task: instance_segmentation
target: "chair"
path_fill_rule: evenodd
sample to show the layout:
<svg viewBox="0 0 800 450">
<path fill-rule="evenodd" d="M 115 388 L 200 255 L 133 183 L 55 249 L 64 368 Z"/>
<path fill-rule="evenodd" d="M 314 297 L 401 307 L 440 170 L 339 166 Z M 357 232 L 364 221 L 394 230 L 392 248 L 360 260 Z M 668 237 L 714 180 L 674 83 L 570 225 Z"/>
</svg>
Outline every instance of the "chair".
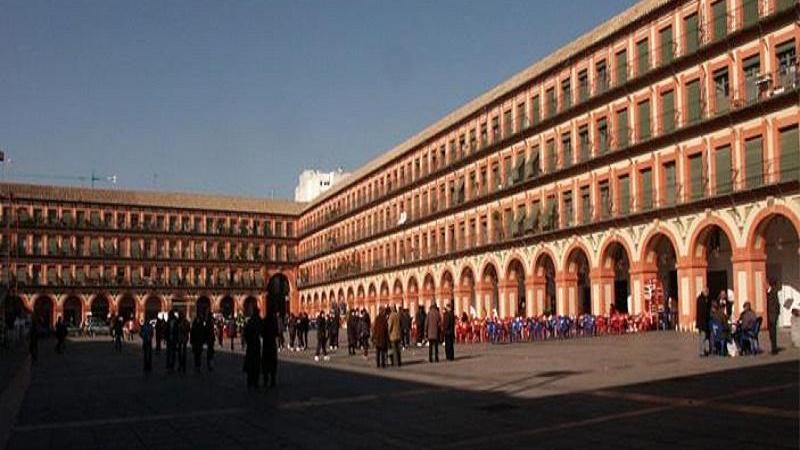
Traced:
<svg viewBox="0 0 800 450">
<path fill-rule="evenodd" d="M 740 347 L 742 354 L 752 354 L 754 355 L 760 353 L 760 347 L 758 338 L 762 322 L 762 318 L 758 317 L 753 327 L 749 330 L 743 330 L 740 343 Z"/>
<path fill-rule="evenodd" d="M 726 354 L 726 340 L 723 333 L 724 331 L 722 324 L 715 320 L 711 320 L 709 323 L 710 334 L 709 339 L 711 346 L 711 354 L 721 355 L 721 356 Z"/>
</svg>

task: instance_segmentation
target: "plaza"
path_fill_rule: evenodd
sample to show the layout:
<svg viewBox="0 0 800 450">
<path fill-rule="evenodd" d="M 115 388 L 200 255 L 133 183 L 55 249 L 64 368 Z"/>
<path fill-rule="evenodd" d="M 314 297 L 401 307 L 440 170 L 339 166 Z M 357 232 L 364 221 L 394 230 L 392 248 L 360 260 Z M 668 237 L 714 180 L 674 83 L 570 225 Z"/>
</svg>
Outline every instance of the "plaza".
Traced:
<svg viewBox="0 0 800 450">
<path fill-rule="evenodd" d="M 277 389 L 246 390 L 238 341 L 235 353 L 217 349 L 216 371 L 167 375 L 162 354 L 156 357 L 151 375 L 142 374 L 139 342 L 128 344 L 121 353 L 113 352 L 110 340 L 69 340 L 65 354 L 54 354 L 50 341 L 42 342 L 39 362 L 32 366 L 23 364 L 13 383 L 24 392 L 5 450 L 39 449 L 318 448 L 577 448 L 709 448 L 797 448 L 800 399 L 797 349 L 786 349 L 776 356 L 725 358 L 697 358 L 695 336 L 686 333 L 658 332 L 643 334 L 504 345 L 458 345 L 454 362 L 428 364 L 426 348 L 408 348 L 403 368 L 375 369 L 372 361 L 338 351 L 328 363 L 314 363 L 310 352 L 281 354 Z M 788 334 L 781 333 L 782 346 L 788 342 Z"/>
</svg>

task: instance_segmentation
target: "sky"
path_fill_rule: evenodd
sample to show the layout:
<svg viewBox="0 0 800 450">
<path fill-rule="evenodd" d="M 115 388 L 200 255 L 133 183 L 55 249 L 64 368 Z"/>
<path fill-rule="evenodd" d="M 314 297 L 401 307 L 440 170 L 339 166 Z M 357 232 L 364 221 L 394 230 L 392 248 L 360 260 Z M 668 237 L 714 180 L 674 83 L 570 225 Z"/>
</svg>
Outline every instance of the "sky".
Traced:
<svg viewBox="0 0 800 450">
<path fill-rule="evenodd" d="M 410 137 L 453 110 L 630 6 L 634 0 L 448 0 L 390 1 L 368 0 L 217 1 L 77 0 L 68 1 L 0 0 L 0 148 L 10 161 L 5 170 L 7 180 L 48 184 L 89 185 L 88 177 L 117 175 L 116 186 L 101 180 L 95 186 L 120 189 L 151 189 L 281 198 L 292 198 L 299 173 L 306 168 L 353 170 Z"/>
</svg>

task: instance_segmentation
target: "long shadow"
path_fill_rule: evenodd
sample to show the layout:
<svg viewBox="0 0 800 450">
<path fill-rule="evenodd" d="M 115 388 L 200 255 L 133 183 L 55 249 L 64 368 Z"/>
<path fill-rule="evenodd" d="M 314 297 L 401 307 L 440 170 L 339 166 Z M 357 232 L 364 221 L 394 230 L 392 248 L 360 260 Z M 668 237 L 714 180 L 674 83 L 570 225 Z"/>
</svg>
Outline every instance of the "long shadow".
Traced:
<svg viewBox="0 0 800 450">
<path fill-rule="evenodd" d="M 163 354 L 155 358 L 155 371 L 149 375 L 141 374 L 139 347 L 127 346 L 121 354 L 112 352 L 107 343 L 72 344 L 64 356 L 45 351 L 33 373 L 34 382 L 29 390 L 8 449 L 45 448 L 58 441 L 58 448 L 152 448 L 177 443 L 175 447 L 202 448 L 481 448 L 673 448 L 678 444 L 685 447 L 766 448 L 797 448 L 800 370 L 796 361 L 778 363 L 604 389 L 529 399 L 495 392 L 454 389 L 418 382 L 385 377 L 377 369 L 374 374 L 357 373 L 328 365 L 312 365 L 281 360 L 277 389 L 246 390 L 241 355 L 217 353 L 215 372 L 194 372 L 190 365 L 187 375 L 165 374 Z M 553 371 L 534 375 L 543 382 L 572 374 Z"/>
</svg>

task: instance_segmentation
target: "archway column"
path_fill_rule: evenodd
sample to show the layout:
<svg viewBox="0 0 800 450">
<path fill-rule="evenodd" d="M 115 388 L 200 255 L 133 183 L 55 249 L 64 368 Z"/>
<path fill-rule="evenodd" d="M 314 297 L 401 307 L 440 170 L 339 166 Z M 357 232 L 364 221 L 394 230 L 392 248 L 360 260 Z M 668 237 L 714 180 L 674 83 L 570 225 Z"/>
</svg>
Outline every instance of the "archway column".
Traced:
<svg viewBox="0 0 800 450">
<path fill-rule="evenodd" d="M 525 313 L 526 317 L 532 317 L 536 315 L 540 314 L 541 310 L 536 293 L 537 289 L 537 285 L 535 277 L 529 276 L 525 280 L 526 298 Z M 544 286 L 544 283 L 541 284 Z"/>
<path fill-rule="evenodd" d="M 707 262 L 701 258 L 690 256 L 679 257 L 676 265 L 678 278 L 680 303 L 678 320 L 680 329 L 685 330 L 691 330 L 695 329 L 696 298 L 706 285 Z"/>
<path fill-rule="evenodd" d="M 658 270 L 655 264 L 643 262 L 631 263 L 630 274 L 630 281 L 632 301 L 631 305 L 634 314 L 642 313 L 645 309 L 645 302 L 644 289 L 647 283 L 651 280 L 658 277 Z"/>
<path fill-rule="evenodd" d="M 532 293 L 532 302 L 531 300 L 532 313 L 536 315 L 543 315 L 546 309 L 547 283 L 546 276 L 541 276 L 535 275 L 525 282 L 531 285 Z"/>
<path fill-rule="evenodd" d="M 601 267 L 590 269 L 589 274 L 590 281 L 591 301 L 592 314 L 597 315 L 605 315 L 609 313 L 610 305 L 614 300 L 614 274 L 613 270 Z"/>
<path fill-rule="evenodd" d="M 485 318 L 491 316 L 491 305 L 492 287 L 490 283 L 482 282 L 478 282 L 475 287 L 476 291 L 476 313 L 479 318 Z"/>
<path fill-rule="evenodd" d="M 514 307 L 517 297 L 517 280 L 505 280 L 500 282 L 499 283 L 499 293 L 500 297 L 499 304 L 499 315 L 502 319 L 510 316 L 515 312 Z"/>
<path fill-rule="evenodd" d="M 569 314 L 568 293 L 566 286 L 570 283 L 571 284 L 574 276 L 574 283 L 577 283 L 577 276 L 564 271 L 556 271 L 555 275 L 556 295 L 556 311 L 552 314 L 565 315 Z"/>
<path fill-rule="evenodd" d="M 454 304 L 453 306 L 455 315 L 458 316 L 465 312 L 469 315 L 469 302 L 471 295 L 471 290 L 469 286 L 457 286 L 454 291 Z"/>
<path fill-rule="evenodd" d="M 559 291 L 562 292 L 562 303 L 558 303 L 559 313 L 562 315 L 577 315 L 579 295 L 578 290 L 578 275 L 564 270 L 557 279 L 557 286 L 559 286 Z"/>
<path fill-rule="evenodd" d="M 767 324 L 766 309 L 766 301 L 767 275 L 766 262 L 767 258 L 765 252 L 757 250 L 737 249 L 733 251 L 732 263 L 733 279 L 733 287 L 735 306 L 734 311 L 741 313 L 745 302 L 749 301 L 754 312 L 763 318 L 764 328 Z"/>
</svg>

